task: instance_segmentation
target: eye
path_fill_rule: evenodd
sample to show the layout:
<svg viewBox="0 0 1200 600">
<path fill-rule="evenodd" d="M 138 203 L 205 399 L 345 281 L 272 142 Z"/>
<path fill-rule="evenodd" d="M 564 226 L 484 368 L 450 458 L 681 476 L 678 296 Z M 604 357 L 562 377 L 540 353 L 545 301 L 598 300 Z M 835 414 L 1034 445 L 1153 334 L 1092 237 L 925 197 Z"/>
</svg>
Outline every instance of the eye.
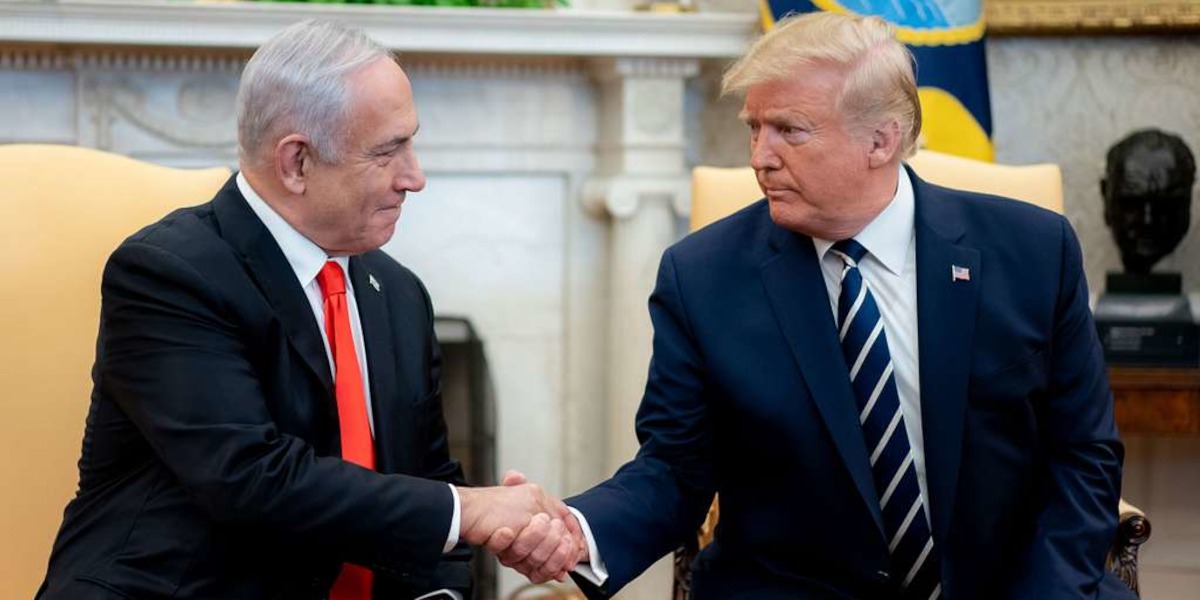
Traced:
<svg viewBox="0 0 1200 600">
<path fill-rule="evenodd" d="M 806 127 L 797 125 L 781 124 L 779 128 L 781 135 L 792 137 L 808 133 L 808 129 Z"/>
<path fill-rule="evenodd" d="M 407 147 L 407 143 L 403 144 L 390 144 L 371 153 L 371 156 L 378 165 L 385 166 L 398 156 L 403 149 Z"/>
<path fill-rule="evenodd" d="M 794 144 L 805 143 L 812 137 L 812 133 L 807 127 L 791 125 L 781 125 L 779 128 L 780 135 L 788 142 Z"/>
</svg>

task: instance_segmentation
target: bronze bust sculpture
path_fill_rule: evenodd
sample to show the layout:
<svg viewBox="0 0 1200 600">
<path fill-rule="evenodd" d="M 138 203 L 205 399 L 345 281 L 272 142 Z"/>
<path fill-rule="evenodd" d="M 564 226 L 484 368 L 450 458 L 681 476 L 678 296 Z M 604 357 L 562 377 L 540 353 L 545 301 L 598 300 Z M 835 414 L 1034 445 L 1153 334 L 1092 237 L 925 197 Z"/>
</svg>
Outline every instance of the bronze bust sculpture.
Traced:
<svg viewBox="0 0 1200 600">
<path fill-rule="evenodd" d="M 1155 129 L 1135 131 L 1114 145 L 1108 150 L 1105 175 L 1101 182 L 1105 220 L 1120 251 L 1126 274 L 1148 274 L 1155 263 L 1175 249 L 1187 231 L 1190 219 L 1191 196 L 1196 174 L 1195 160 L 1191 151 L 1180 137 Z"/>
<path fill-rule="evenodd" d="M 1150 272 L 1155 263 L 1175 249 L 1188 230 L 1192 190 L 1196 176 L 1195 157 L 1180 137 L 1155 129 L 1135 131 L 1116 143 L 1108 150 L 1105 175 L 1101 182 L 1105 220 L 1120 251 L 1125 273 L 1107 273 L 1106 292 L 1098 298 L 1094 312 L 1106 359 L 1111 364 L 1194 367 L 1200 364 L 1200 328 L 1182 291 L 1182 276 L 1176 272 Z"/>
</svg>

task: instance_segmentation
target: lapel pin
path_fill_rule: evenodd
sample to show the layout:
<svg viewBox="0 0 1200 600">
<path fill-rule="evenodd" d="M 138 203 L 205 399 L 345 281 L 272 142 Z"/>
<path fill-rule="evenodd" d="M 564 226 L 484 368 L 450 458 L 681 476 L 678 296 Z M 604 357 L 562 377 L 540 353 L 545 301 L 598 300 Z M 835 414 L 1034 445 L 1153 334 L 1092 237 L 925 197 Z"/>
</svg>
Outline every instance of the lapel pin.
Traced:
<svg viewBox="0 0 1200 600">
<path fill-rule="evenodd" d="M 369 274 L 369 284 L 373 287 L 376 292 L 380 292 L 380 284 L 373 274 Z"/>
<path fill-rule="evenodd" d="M 956 265 L 952 265 L 951 268 L 952 282 L 963 281 L 970 281 L 970 272 L 969 268 Z"/>
</svg>

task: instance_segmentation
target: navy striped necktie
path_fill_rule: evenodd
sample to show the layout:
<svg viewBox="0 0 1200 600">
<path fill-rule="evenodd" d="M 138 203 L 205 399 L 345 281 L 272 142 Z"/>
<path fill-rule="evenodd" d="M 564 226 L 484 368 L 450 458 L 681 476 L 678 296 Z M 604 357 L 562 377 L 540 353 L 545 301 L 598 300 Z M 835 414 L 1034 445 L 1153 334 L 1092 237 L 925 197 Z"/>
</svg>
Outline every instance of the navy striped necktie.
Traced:
<svg viewBox="0 0 1200 600">
<path fill-rule="evenodd" d="M 843 354 L 847 364 L 880 504 L 891 557 L 892 571 L 902 590 L 901 598 L 908 600 L 932 600 L 941 596 L 940 569 L 918 481 L 910 444 L 904 422 L 881 313 L 857 266 L 868 252 L 862 245 L 851 239 L 837 242 L 830 250 L 843 261 L 837 323 Z"/>
</svg>

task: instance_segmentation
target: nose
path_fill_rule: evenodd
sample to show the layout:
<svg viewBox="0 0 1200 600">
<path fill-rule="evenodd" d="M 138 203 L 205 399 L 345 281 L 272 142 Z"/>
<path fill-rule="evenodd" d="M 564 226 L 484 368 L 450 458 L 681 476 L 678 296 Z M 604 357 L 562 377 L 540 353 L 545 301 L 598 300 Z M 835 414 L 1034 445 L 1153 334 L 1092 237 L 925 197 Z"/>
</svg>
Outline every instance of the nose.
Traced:
<svg viewBox="0 0 1200 600">
<path fill-rule="evenodd" d="M 757 171 L 766 170 L 771 170 L 780 168 L 780 160 L 778 155 L 773 148 L 773 136 L 764 128 L 757 136 L 752 137 L 750 162 L 753 169 Z"/>
<path fill-rule="evenodd" d="M 1153 217 L 1151 204 L 1147 203 L 1143 206 L 1142 216 L 1143 218 L 1143 224 L 1147 225 L 1151 225 Z"/>
<path fill-rule="evenodd" d="M 419 192 L 426 186 L 426 177 L 417 159 L 414 155 L 411 160 L 400 172 L 394 184 L 397 191 L 404 191 Z"/>
</svg>

